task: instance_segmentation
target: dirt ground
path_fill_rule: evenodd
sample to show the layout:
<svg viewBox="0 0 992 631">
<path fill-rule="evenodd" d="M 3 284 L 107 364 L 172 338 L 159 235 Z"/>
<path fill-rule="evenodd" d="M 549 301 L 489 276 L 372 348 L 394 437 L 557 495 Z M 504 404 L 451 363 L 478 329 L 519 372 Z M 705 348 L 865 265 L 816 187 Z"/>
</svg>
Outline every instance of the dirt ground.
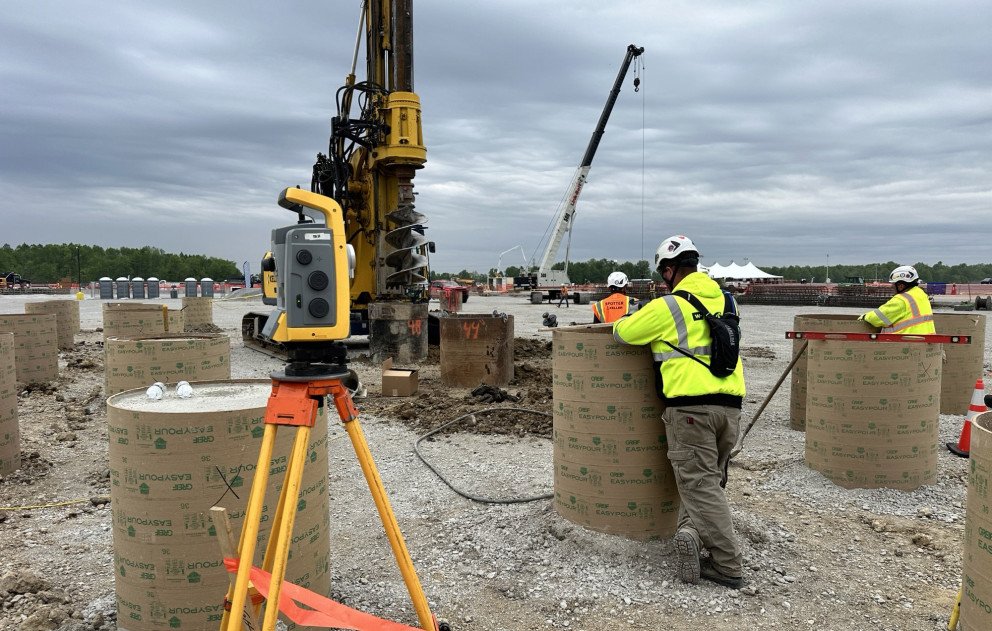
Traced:
<svg viewBox="0 0 992 631">
<path fill-rule="evenodd" d="M 960 582 L 966 463 L 941 449 L 938 483 L 912 492 L 840 489 L 803 464 L 803 434 L 790 430 L 788 382 L 771 402 L 732 467 L 728 488 L 737 530 L 745 552 L 747 589 L 735 592 L 712 585 L 687 586 L 676 581 L 670 542 L 640 543 L 589 531 L 559 518 L 548 500 L 514 504 L 482 504 L 459 497 L 428 470 L 412 451 L 416 437 L 464 415 L 465 419 L 424 443 L 424 452 L 456 487 L 495 499 L 549 493 L 552 485 L 550 427 L 551 393 L 550 332 L 541 328 L 542 313 L 553 308 L 561 323 L 592 321 L 588 306 L 565 309 L 529 304 L 526 297 L 473 297 L 465 306 L 472 313 L 506 312 L 515 316 L 515 380 L 503 390 L 518 401 L 486 402 L 468 390 L 441 387 L 436 348 L 420 368 L 420 394 L 406 399 L 380 397 L 380 367 L 359 356 L 351 363 L 369 392 L 358 404 L 365 432 L 434 612 L 454 628 L 475 630 L 641 628 L 888 630 L 944 629 Z M 108 447 L 99 300 L 81 303 L 82 327 L 75 348 L 62 354 L 58 381 L 24 390 L 19 398 L 22 468 L 0 480 L 0 629 L 82 631 L 116 630 L 109 493 Z M 349 442 L 340 426 L 331 426 L 329 439 L 331 512 L 332 597 L 373 614 L 412 624 L 416 623 Z M 747 395 L 743 418 L 749 421 L 789 361 L 792 343 L 783 338 L 797 313 L 823 312 L 812 308 L 745 306 L 742 311 Z M 257 299 L 216 300 L 213 322 L 232 338 L 232 378 L 264 378 L 281 363 L 243 347 L 240 338 L 240 315 L 262 307 Z M 940 416 L 941 442 L 956 440 L 963 418 Z M 27 298 L 0 296 L 0 312 L 20 313 Z M 986 359 L 992 342 L 992 325 L 986 335 Z M 497 415 L 481 411 L 495 406 L 503 409 Z"/>
</svg>

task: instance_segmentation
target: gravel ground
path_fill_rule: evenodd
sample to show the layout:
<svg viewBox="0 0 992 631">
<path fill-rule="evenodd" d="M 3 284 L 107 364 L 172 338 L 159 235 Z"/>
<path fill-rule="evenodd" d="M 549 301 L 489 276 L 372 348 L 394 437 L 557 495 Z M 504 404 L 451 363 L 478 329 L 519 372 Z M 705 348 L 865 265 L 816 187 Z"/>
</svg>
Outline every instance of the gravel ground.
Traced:
<svg viewBox="0 0 992 631">
<path fill-rule="evenodd" d="M 676 581 L 670 542 L 639 543 L 585 530 L 558 517 L 548 500 L 510 505 L 475 503 L 458 496 L 427 470 L 411 449 L 418 435 L 462 414 L 487 408 L 467 391 L 441 387 L 435 351 L 421 369 L 421 394 L 408 400 L 379 398 L 379 367 L 359 358 L 353 364 L 370 394 L 359 402 L 363 426 L 433 610 L 456 630 L 642 628 L 773 629 L 902 630 L 944 629 L 960 580 L 966 462 L 941 451 L 939 483 L 912 492 L 840 489 L 803 464 L 803 434 L 788 429 L 788 383 L 771 402 L 733 465 L 728 490 L 745 553 L 747 589 L 735 592 L 707 584 L 688 587 Z M 109 506 L 106 413 L 102 391 L 101 302 L 84 300 L 76 348 L 61 355 L 59 381 L 23 392 L 19 403 L 23 456 L 22 469 L 0 480 L 0 507 L 25 507 L 0 512 L 0 629 L 82 631 L 116 630 Z M 413 624 L 414 618 L 351 447 L 341 427 L 330 427 L 332 597 L 375 614 Z M 550 492 L 552 472 L 548 421 L 537 415 L 505 410 L 493 420 L 481 415 L 424 444 L 425 453 L 460 488 L 489 497 L 508 497 Z M 515 316 L 517 378 L 507 390 L 522 397 L 521 407 L 550 411 L 550 332 L 541 329 L 542 312 L 553 310 L 561 323 L 592 321 L 588 306 L 565 309 L 531 304 L 523 297 L 473 297 L 465 306 L 472 313 L 508 312 Z M 744 419 L 750 419 L 789 361 L 792 343 L 783 338 L 797 313 L 822 312 L 809 308 L 743 306 L 747 390 Z M 232 338 L 232 377 L 265 378 L 280 362 L 244 348 L 240 339 L 240 315 L 262 307 L 257 299 L 216 300 L 213 321 Z M 941 416 L 941 441 L 956 440 L 962 418 Z M 0 312 L 22 312 L 25 298 L 1 296 Z M 48 508 L 30 507 L 77 499 L 85 502 Z"/>
</svg>

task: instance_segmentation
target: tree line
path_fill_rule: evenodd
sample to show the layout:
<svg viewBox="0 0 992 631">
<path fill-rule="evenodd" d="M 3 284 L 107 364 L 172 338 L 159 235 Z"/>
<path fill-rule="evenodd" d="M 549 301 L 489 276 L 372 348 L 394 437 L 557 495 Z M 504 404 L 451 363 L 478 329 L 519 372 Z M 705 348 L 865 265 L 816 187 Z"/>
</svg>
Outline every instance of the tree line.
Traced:
<svg viewBox="0 0 992 631">
<path fill-rule="evenodd" d="M 577 283 L 605 283 L 609 274 L 615 271 L 622 271 L 631 279 L 650 279 L 661 281 L 660 275 L 652 271 L 652 264 L 646 260 L 618 262 L 608 259 L 592 259 L 585 261 L 569 262 L 568 275 L 571 281 Z M 932 265 L 920 262 L 914 265 L 924 282 L 977 283 L 992 276 L 992 264 L 967 264 L 947 265 L 939 261 Z M 849 265 L 830 265 L 829 276 L 832 282 L 844 282 L 852 278 L 859 278 L 867 282 L 875 280 L 887 282 L 889 273 L 901 264 L 891 261 L 886 262 Z M 789 266 L 770 266 L 761 268 L 772 275 L 782 276 L 786 281 L 826 282 L 828 269 L 823 265 Z M 431 272 L 431 279 L 471 278 L 481 282 L 486 282 L 486 274 L 463 270 L 457 273 L 444 273 Z M 505 268 L 502 276 L 511 277 L 526 276 L 529 272 L 521 267 L 512 265 Z M 489 276 L 497 276 L 498 269 L 489 269 Z M 563 269 L 564 262 L 554 264 L 553 269 Z"/>
<path fill-rule="evenodd" d="M 787 266 L 779 267 L 771 266 L 761 268 L 770 274 L 782 276 L 787 280 L 800 280 L 805 279 L 810 282 L 825 282 L 828 273 L 832 282 L 844 282 L 850 278 L 861 278 L 868 282 L 875 280 L 887 283 L 889 273 L 901 264 L 891 261 L 875 263 L 848 265 L 831 265 L 828 269 L 825 265 L 811 266 Z M 950 266 L 940 261 L 932 265 L 920 262 L 913 264 L 923 282 L 966 283 L 977 283 L 992 276 L 992 264 L 959 264 Z"/>
<path fill-rule="evenodd" d="M 81 277 L 83 284 L 104 277 L 154 277 L 164 280 L 182 280 L 188 277 L 199 278 L 207 277 L 216 280 L 242 279 L 243 274 L 232 261 L 200 255 L 168 253 L 161 249 L 147 246 L 139 248 L 108 248 L 69 243 L 65 244 L 22 244 L 15 247 L 5 243 L 0 249 L 0 272 L 14 272 L 33 283 L 54 283 L 67 280 L 74 282 Z"/>
</svg>

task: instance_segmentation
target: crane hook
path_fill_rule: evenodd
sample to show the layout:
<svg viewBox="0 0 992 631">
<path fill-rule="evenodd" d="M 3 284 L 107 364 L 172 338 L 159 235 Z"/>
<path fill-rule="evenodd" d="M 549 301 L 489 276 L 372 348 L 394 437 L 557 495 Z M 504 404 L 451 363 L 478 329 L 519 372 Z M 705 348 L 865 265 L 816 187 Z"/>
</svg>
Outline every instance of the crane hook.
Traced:
<svg viewBox="0 0 992 631">
<path fill-rule="evenodd" d="M 640 82 L 640 78 L 639 77 L 635 77 L 633 83 L 634 87 L 634 91 L 637 92 L 639 91 Z"/>
</svg>

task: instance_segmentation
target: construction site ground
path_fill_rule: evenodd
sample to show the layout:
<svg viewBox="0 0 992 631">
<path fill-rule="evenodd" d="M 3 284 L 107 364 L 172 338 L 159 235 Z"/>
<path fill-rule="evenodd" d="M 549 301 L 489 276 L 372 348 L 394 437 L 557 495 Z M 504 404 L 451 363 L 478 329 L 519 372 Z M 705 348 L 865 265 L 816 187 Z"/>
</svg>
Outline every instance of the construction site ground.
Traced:
<svg viewBox="0 0 992 631">
<path fill-rule="evenodd" d="M 482 504 L 457 496 L 420 462 L 412 450 L 417 436 L 465 413 L 497 405 L 551 412 L 551 332 L 542 329 L 542 312 L 553 310 L 562 324 L 592 321 L 589 306 L 561 308 L 530 304 L 526 296 L 472 296 L 465 308 L 478 313 L 506 312 L 515 316 L 515 379 L 506 389 L 521 402 L 479 403 L 467 389 L 448 389 L 440 383 L 437 348 L 420 367 L 420 393 L 407 399 L 380 396 L 380 366 L 358 356 L 352 364 L 369 392 L 358 404 L 365 432 L 433 610 L 456 630 L 579 629 L 699 629 L 944 630 L 960 583 L 967 461 L 940 450 L 938 484 L 913 491 L 840 489 L 803 464 L 804 434 L 790 429 L 788 381 L 773 400 L 731 466 L 728 492 L 745 557 L 747 588 L 736 592 L 708 583 L 689 586 L 676 580 L 671 542 L 637 542 L 586 530 L 559 517 L 548 499 L 520 504 Z M 108 457 L 100 300 L 81 302 L 82 330 L 74 349 L 61 354 L 59 381 L 22 391 L 19 402 L 23 467 L 0 480 L 0 629 L 95 631 L 116 630 Z M 416 622 L 349 440 L 339 424 L 330 424 L 332 598 L 391 620 Z M 502 498 L 549 493 L 552 487 L 551 417 L 515 410 L 493 415 L 479 414 L 424 443 L 425 452 L 457 486 L 477 495 Z M 746 306 L 742 310 L 747 395 L 742 422 L 749 421 L 790 360 L 792 343 L 783 337 L 798 313 L 823 312 L 815 308 Z M 258 298 L 216 300 L 213 322 L 232 339 L 232 378 L 266 378 L 281 362 L 243 347 L 239 325 L 244 312 L 263 309 Z M 957 441 L 964 417 L 940 416 L 940 441 Z M 45 298 L 2 296 L 0 312 L 22 313 L 24 301 Z M 992 331 L 987 331 L 985 357 L 989 358 Z M 176 309 L 180 300 L 161 300 Z"/>
</svg>

